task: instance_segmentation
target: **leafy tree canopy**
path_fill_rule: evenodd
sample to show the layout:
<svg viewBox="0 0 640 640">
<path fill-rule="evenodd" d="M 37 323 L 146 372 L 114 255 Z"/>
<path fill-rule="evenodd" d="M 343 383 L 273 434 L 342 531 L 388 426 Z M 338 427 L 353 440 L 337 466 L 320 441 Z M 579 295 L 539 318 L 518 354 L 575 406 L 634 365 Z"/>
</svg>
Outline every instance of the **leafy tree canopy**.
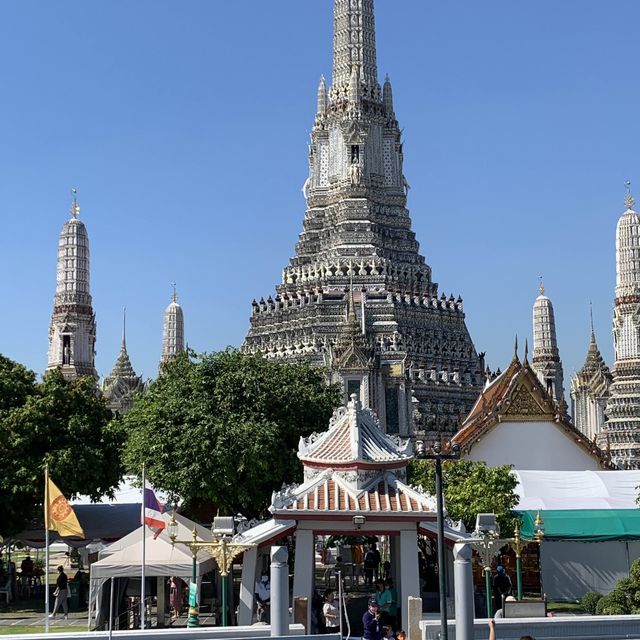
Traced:
<svg viewBox="0 0 640 640">
<path fill-rule="evenodd" d="M 26 400 L 26 398 L 34 393 L 36 389 L 36 374 L 22 365 L 0 354 L 0 417 L 13 408 L 22 406 Z"/>
<path fill-rule="evenodd" d="M 477 513 L 495 513 L 500 527 L 502 537 L 509 537 L 513 535 L 515 522 L 512 512 L 518 502 L 518 497 L 515 491 L 517 480 L 509 465 L 489 467 L 483 462 L 461 460 L 443 462 L 443 479 L 445 504 L 449 517 L 455 521 L 462 520 L 467 530 L 472 531 L 475 527 Z M 408 478 L 411 483 L 420 485 L 427 491 L 435 493 L 435 462 L 430 460 L 412 460 L 408 469 Z"/>
<path fill-rule="evenodd" d="M 323 371 L 306 364 L 286 364 L 229 349 L 223 352 L 202 355 L 180 354 L 164 365 L 160 374 L 123 420 L 129 436 L 124 459 L 130 471 L 138 472 L 144 462 L 150 481 L 172 494 L 182 496 L 189 505 L 210 503 L 226 514 L 242 513 L 248 517 L 264 516 L 270 503 L 272 491 L 301 478 L 301 466 L 296 455 L 299 438 L 327 428 L 333 410 L 339 403 L 339 389 L 325 385 Z"/>
<path fill-rule="evenodd" d="M 59 370 L 49 372 L 42 383 L 35 383 L 35 375 L 16 363 L 0 357 L 0 460 L 0 501 L 4 515 L 0 523 L 0 533 L 5 536 L 15 534 L 30 524 L 32 520 L 41 518 L 44 493 L 44 466 L 48 463 L 51 477 L 68 499 L 77 494 L 88 495 L 95 499 L 112 492 L 122 478 L 123 470 L 120 454 L 124 439 L 119 423 L 111 422 L 111 414 L 104 401 L 96 392 L 93 378 L 82 378 L 72 381 L 65 380 Z"/>
</svg>

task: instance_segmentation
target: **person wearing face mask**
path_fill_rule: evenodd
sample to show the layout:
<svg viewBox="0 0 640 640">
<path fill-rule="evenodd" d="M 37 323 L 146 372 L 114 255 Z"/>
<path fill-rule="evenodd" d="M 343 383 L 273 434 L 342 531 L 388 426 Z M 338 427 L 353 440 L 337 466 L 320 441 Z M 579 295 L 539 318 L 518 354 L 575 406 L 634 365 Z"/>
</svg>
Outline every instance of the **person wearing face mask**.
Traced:
<svg viewBox="0 0 640 640">
<path fill-rule="evenodd" d="M 259 582 L 256 583 L 255 589 L 255 593 L 257 604 L 257 618 L 258 622 L 269 622 L 270 590 L 269 576 L 267 574 L 263 574 Z"/>
</svg>

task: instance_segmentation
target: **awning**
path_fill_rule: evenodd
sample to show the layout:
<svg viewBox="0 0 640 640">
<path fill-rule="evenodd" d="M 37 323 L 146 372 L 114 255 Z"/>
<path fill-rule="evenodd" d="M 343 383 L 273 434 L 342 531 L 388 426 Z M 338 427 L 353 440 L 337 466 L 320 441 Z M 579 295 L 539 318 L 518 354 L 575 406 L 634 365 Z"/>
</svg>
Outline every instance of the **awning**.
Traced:
<svg viewBox="0 0 640 640">
<path fill-rule="evenodd" d="M 536 527 L 535 522 L 536 517 L 539 512 L 544 524 L 544 540 L 568 540 L 588 542 L 596 542 L 614 540 L 640 540 L 640 509 L 575 509 L 565 510 L 518 511 L 522 519 L 521 535 L 524 539 L 534 539 Z"/>
</svg>

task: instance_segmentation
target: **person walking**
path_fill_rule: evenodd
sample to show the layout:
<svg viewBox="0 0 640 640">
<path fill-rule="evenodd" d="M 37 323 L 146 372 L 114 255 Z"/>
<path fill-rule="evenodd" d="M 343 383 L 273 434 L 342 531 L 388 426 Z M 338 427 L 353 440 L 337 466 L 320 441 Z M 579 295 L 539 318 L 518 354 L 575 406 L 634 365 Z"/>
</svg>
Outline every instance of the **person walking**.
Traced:
<svg viewBox="0 0 640 640">
<path fill-rule="evenodd" d="M 64 619 L 68 619 L 68 578 L 64 571 L 63 565 L 61 565 L 57 567 L 58 572 L 58 576 L 56 580 L 56 588 L 54 592 L 55 600 L 53 611 L 49 616 L 50 618 L 54 618 L 59 608 L 62 608 L 64 615 Z"/>
</svg>

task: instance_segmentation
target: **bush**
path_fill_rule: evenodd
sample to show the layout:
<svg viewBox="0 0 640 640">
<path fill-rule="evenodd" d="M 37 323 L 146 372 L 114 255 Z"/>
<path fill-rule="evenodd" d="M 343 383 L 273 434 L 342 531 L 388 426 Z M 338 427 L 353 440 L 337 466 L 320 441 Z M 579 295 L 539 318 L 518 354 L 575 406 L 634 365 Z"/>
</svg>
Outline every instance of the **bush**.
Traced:
<svg viewBox="0 0 640 640">
<path fill-rule="evenodd" d="M 624 615 L 629 613 L 624 606 L 619 602 L 619 598 L 617 598 L 615 592 L 611 592 L 611 593 L 600 598 L 596 607 L 596 615 Z"/>
<path fill-rule="evenodd" d="M 585 613 L 592 615 L 596 615 L 596 610 L 598 603 L 603 596 L 596 592 L 588 592 L 582 597 L 581 601 L 581 605 Z"/>
</svg>

